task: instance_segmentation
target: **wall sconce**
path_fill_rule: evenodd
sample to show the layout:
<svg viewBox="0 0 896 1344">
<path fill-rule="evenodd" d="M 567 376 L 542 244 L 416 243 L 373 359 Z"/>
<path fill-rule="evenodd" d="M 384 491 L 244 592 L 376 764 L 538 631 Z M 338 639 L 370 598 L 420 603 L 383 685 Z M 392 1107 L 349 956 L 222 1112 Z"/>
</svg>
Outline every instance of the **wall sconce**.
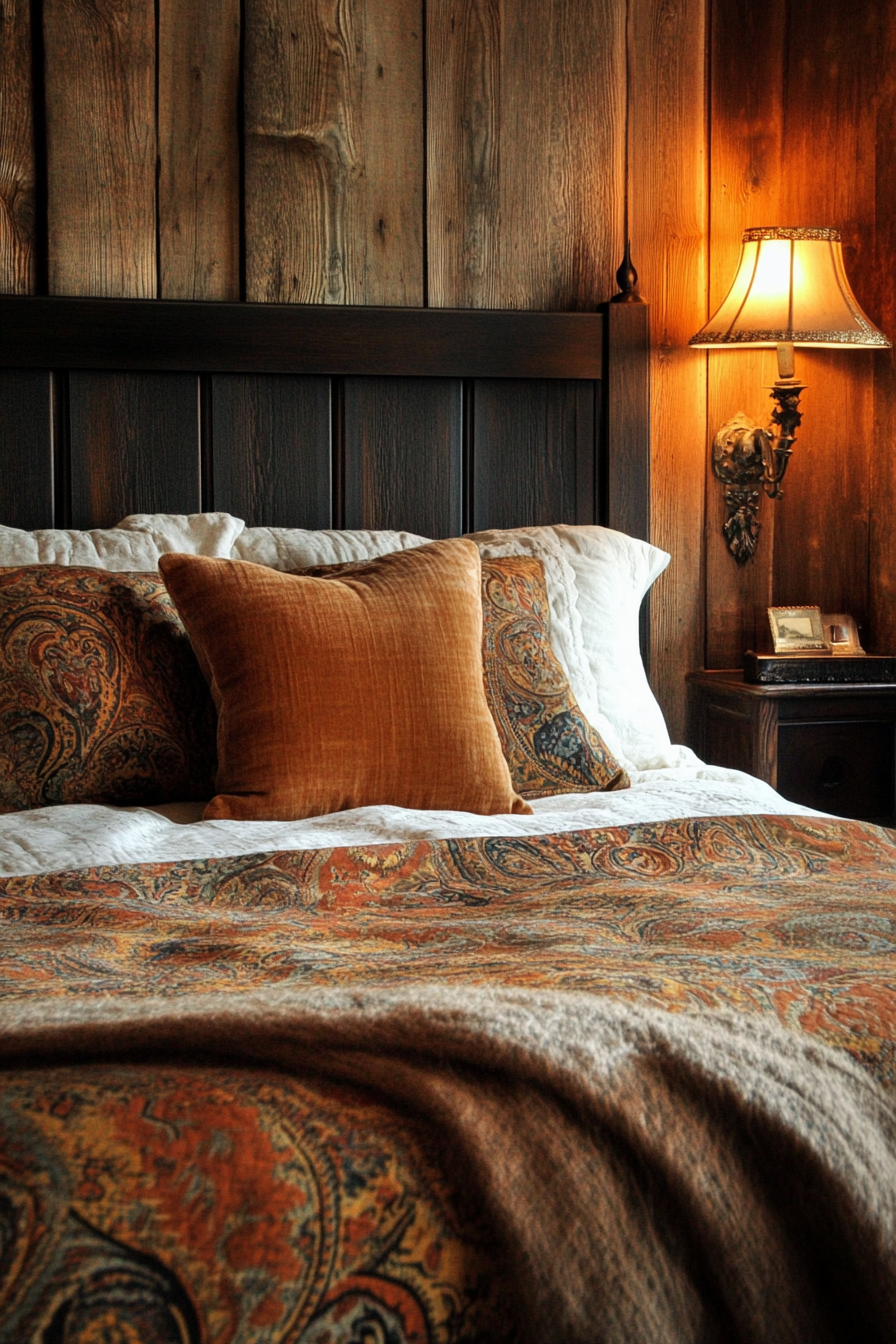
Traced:
<svg viewBox="0 0 896 1344">
<path fill-rule="evenodd" d="M 744 232 L 738 270 L 728 295 L 709 322 L 688 343 L 697 349 L 777 347 L 778 378 L 769 392 L 775 405 L 767 428 L 762 428 L 740 412 L 719 429 L 713 444 L 713 472 L 723 485 L 727 516 L 722 530 L 737 564 L 742 566 L 754 553 L 761 527 L 757 519 L 760 485 L 771 499 L 778 498 L 801 418 L 798 401 L 805 388 L 795 377 L 794 345 L 824 348 L 890 347 L 891 343 L 865 316 L 853 295 L 845 273 L 839 231 L 823 228 L 753 228 Z"/>
</svg>

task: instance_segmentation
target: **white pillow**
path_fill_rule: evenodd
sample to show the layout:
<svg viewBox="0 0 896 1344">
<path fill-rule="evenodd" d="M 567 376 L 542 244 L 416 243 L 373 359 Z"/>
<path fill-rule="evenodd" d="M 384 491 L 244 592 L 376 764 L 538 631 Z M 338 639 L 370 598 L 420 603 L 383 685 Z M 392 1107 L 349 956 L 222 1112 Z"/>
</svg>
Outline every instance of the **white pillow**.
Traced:
<svg viewBox="0 0 896 1344">
<path fill-rule="evenodd" d="M 372 559 L 391 552 L 413 548 L 426 543 L 430 539 L 406 532 L 357 530 L 309 530 L 286 528 L 257 527 L 245 529 L 236 541 L 230 558 L 253 562 L 283 571 L 306 567 Z"/>
<path fill-rule="evenodd" d="M 160 555 L 174 551 L 227 558 L 244 526 L 243 521 L 223 512 L 191 515 L 147 514 L 130 515 L 114 528 L 83 531 L 72 529 L 45 529 L 29 532 L 0 525 L 0 566 L 18 566 L 38 563 L 102 568 L 114 572 L 155 570 Z"/>
<path fill-rule="evenodd" d="M 539 557 L 544 565 L 552 618 L 552 642 L 584 714 L 605 739 L 610 750 L 632 768 L 643 769 L 686 764 L 697 760 L 687 748 L 672 747 L 663 716 L 647 680 L 639 647 L 639 610 L 645 593 L 668 564 L 671 556 L 650 544 L 599 526 L 558 525 L 474 534 L 472 538 L 487 558 L 525 552 Z"/>
</svg>

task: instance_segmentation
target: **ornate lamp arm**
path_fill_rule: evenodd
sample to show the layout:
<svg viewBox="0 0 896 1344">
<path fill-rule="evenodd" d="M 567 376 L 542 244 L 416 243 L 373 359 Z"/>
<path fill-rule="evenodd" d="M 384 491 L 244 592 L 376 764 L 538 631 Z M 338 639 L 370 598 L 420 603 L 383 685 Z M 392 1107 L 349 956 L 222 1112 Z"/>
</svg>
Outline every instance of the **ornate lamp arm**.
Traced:
<svg viewBox="0 0 896 1344">
<path fill-rule="evenodd" d="M 806 387 L 796 382 L 779 379 L 770 390 L 771 397 L 777 403 L 771 418 L 771 423 L 765 431 L 768 447 L 765 457 L 765 472 L 762 484 L 768 496 L 773 499 L 781 497 L 782 493 L 781 486 L 796 437 L 795 430 L 801 425 L 801 413 L 799 409 L 800 396 Z"/>
</svg>

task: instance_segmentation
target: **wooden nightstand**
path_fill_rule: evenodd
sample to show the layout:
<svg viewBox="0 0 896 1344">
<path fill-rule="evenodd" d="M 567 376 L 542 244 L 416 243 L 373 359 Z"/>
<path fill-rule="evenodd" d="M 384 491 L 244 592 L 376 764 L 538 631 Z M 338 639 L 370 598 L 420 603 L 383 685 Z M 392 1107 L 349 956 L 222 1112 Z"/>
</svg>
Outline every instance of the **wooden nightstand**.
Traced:
<svg viewBox="0 0 896 1344">
<path fill-rule="evenodd" d="M 809 685 L 769 686 L 745 685 L 739 671 L 698 672 L 688 676 L 688 740 L 694 751 L 706 762 L 744 770 L 768 782 L 789 800 L 843 816 L 872 821 L 885 826 L 896 826 L 896 685 Z"/>
</svg>

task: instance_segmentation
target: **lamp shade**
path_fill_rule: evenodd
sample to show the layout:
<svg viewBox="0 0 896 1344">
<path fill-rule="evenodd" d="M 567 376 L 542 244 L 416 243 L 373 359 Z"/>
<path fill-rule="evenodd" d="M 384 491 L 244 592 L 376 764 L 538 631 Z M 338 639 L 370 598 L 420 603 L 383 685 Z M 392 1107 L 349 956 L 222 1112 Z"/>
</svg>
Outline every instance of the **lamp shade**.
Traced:
<svg viewBox="0 0 896 1344">
<path fill-rule="evenodd" d="M 759 347 L 789 342 L 796 345 L 839 348 L 860 347 L 889 347 L 891 343 L 866 317 L 855 298 L 846 277 L 839 231 L 822 228 L 756 228 L 744 231 L 739 268 L 727 297 L 707 324 L 689 341 L 690 346 L 711 348 L 721 346 Z"/>
</svg>

